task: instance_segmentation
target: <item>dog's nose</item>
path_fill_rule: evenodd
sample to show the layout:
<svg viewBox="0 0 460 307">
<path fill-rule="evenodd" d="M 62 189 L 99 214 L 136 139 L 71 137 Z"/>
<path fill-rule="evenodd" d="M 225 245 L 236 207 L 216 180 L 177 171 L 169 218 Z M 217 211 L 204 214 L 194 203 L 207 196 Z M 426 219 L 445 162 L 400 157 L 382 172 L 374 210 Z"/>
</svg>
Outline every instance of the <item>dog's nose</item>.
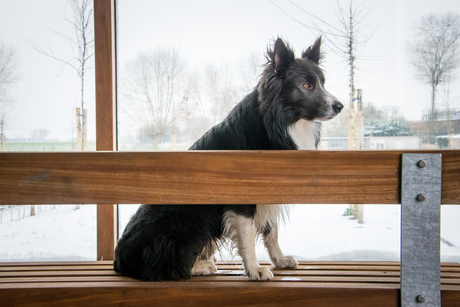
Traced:
<svg viewBox="0 0 460 307">
<path fill-rule="evenodd" d="M 334 101 L 332 104 L 332 107 L 333 109 L 337 114 L 340 113 L 344 106 L 343 105 L 343 104 L 338 101 Z"/>
</svg>

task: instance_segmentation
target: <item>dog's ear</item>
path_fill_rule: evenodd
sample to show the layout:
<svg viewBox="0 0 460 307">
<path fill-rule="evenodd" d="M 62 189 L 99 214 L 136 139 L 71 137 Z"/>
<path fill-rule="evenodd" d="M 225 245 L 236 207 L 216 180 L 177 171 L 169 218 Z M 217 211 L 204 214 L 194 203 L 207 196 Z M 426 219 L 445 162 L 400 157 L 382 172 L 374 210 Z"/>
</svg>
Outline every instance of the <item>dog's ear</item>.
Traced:
<svg viewBox="0 0 460 307">
<path fill-rule="evenodd" d="M 308 60 L 318 65 L 320 61 L 322 56 L 321 55 L 321 50 L 320 52 L 321 46 L 321 37 L 322 36 L 318 37 L 314 44 L 306 49 L 302 54 L 302 58 L 306 60 Z"/>
<path fill-rule="evenodd" d="M 282 72 L 286 69 L 287 69 L 290 63 L 295 60 L 295 56 L 293 51 L 288 47 L 287 48 L 281 38 L 278 38 L 275 43 L 274 48 L 272 52 L 269 51 L 269 55 L 271 59 L 271 62 L 274 67 L 276 72 Z"/>
</svg>

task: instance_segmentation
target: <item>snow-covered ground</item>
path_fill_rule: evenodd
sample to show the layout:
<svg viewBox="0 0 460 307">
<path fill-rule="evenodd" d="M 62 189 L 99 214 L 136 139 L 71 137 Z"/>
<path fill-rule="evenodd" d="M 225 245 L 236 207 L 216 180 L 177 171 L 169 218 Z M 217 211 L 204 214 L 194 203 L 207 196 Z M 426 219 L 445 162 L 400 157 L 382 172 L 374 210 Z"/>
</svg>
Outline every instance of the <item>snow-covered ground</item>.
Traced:
<svg viewBox="0 0 460 307">
<path fill-rule="evenodd" d="M 76 211 L 74 205 L 62 205 L 53 210 L 48 209 L 47 211 L 38 212 L 36 208 L 37 216 L 27 216 L 23 219 L 17 220 L 16 212 L 13 210 L 13 221 L 11 221 L 10 212 L 3 212 L 2 224 L 0 224 L 0 261 L 20 261 L 43 260 L 96 260 L 97 255 L 96 238 L 96 231 L 97 227 L 96 218 L 96 205 L 83 205 Z"/>
<path fill-rule="evenodd" d="M 400 206 L 391 206 L 369 205 L 364 207 L 364 224 L 359 224 L 357 220 L 343 214 L 349 205 L 298 205 L 292 207 L 289 222 L 280 228 L 280 244 L 285 254 L 293 255 L 300 260 L 399 260 L 400 236 Z M 14 213 L 12 222 L 8 212 L 4 212 L 0 229 L 0 261 L 61 260 L 96 260 L 96 205 L 85 205 L 76 211 L 72 205 L 62 205 L 53 210 L 42 211 L 36 216 L 15 220 L 20 213 Z M 460 206 L 442 206 L 441 248 L 442 260 L 460 262 Z M 136 206 L 121 206 L 120 232 L 124 228 L 129 218 L 136 210 Z M 267 260 L 268 256 L 260 244 L 258 250 L 259 260 Z M 224 252 L 222 257 L 230 257 Z"/>
</svg>

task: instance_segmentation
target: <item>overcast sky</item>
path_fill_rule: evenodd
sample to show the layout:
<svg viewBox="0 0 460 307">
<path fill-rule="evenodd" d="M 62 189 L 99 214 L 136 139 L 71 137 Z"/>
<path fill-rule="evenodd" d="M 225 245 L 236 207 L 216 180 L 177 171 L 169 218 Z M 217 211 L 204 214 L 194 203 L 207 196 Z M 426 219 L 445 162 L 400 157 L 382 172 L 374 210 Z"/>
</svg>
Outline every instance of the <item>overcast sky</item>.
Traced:
<svg viewBox="0 0 460 307">
<path fill-rule="evenodd" d="M 118 59 L 120 63 L 128 62 L 137 52 L 159 47 L 176 47 L 191 68 L 198 69 L 207 63 L 234 63 L 254 53 L 262 55 L 273 38 L 280 36 L 290 43 L 298 55 L 313 42 L 320 33 L 312 32 L 286 15 L 278 6 L 295 18 L 309 24 L 311 20 L 308 15 L 296 8 L 288 0 L 261 1 L 248 0 L 218 1 L 212 0 L 194 1 L 119 0 L 118 5 Z M 69 8 L 64 0 L 0 0 L 0 43 L 12 46 L 17 52 L 21 80 L 8 92 L 14 106 L 9 113 L 6 130 L 8 137 L 20 136 L 30 137 L 33 130 L 40 128 L 48 129 L 51 137 L 66 139 L 71 138 L 75 124 L 74 110 L 79 103 L 79 79 L 72 69 L 35 51 L 26 40 L 33 41 L 44 48 L 48 48 L 62 58 L 71 58 L 71 51 L 68 41 L 50 31 L 54 30 L 66 35 L 73 35 L 72 28 L 62 19 Z M 371 25 L 361 34 L 373 36 L 363 50 L 363 55 L 376 57 L 372 60 L 360 62 L 355 87 L 363 89 L 365 103 L 371 102 L 380 106 L 399 106 L 406 117 L 411 120 L 421 120 L 422 111 L 429 108 L 430 96 L 429 87 L 414 79 L 406 49 L 406 42 L 410 39 L 416 24 L 423 15 L 430 13 L 460 12 L 460 0 L 366 0 L 363 5 L 371 10 L 365 21 Z M 323 49 L 325 54 L 326 88 L 348 106 L 348 73 L 342 61 L 334 55 L 326 44 Z M 310 1 L 293 0 L 297 5 L 324 20 L 336 25 L 336 0 Z M 94 98 L 94 68 L 88 74 L 86 85 L 89 120 L 89 139 L 95 139 Z M 452 86 L 451 102 L 455 107 L 460 108 L 460 81 L 458 77 Z M 349 1 L 340 1 L 345 7 Z M 362 1 L 353 1 L 356 5 Z"/>
</svg>

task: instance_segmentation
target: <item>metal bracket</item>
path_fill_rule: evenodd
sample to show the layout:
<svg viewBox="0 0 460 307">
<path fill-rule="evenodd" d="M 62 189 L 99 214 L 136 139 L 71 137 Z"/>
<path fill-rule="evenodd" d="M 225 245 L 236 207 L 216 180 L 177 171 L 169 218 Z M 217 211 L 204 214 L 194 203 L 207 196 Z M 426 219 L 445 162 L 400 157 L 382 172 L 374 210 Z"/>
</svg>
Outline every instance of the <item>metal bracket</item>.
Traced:
<svg viewBox="0 0 460 307">
<path fill-rule="evenodd" d="M 442 154 L 403 154 L 402 161 L 401 214 L 401 307 L 416 307 L 441 306 L 440 277 L 440 220 Z"/>
</svg>

